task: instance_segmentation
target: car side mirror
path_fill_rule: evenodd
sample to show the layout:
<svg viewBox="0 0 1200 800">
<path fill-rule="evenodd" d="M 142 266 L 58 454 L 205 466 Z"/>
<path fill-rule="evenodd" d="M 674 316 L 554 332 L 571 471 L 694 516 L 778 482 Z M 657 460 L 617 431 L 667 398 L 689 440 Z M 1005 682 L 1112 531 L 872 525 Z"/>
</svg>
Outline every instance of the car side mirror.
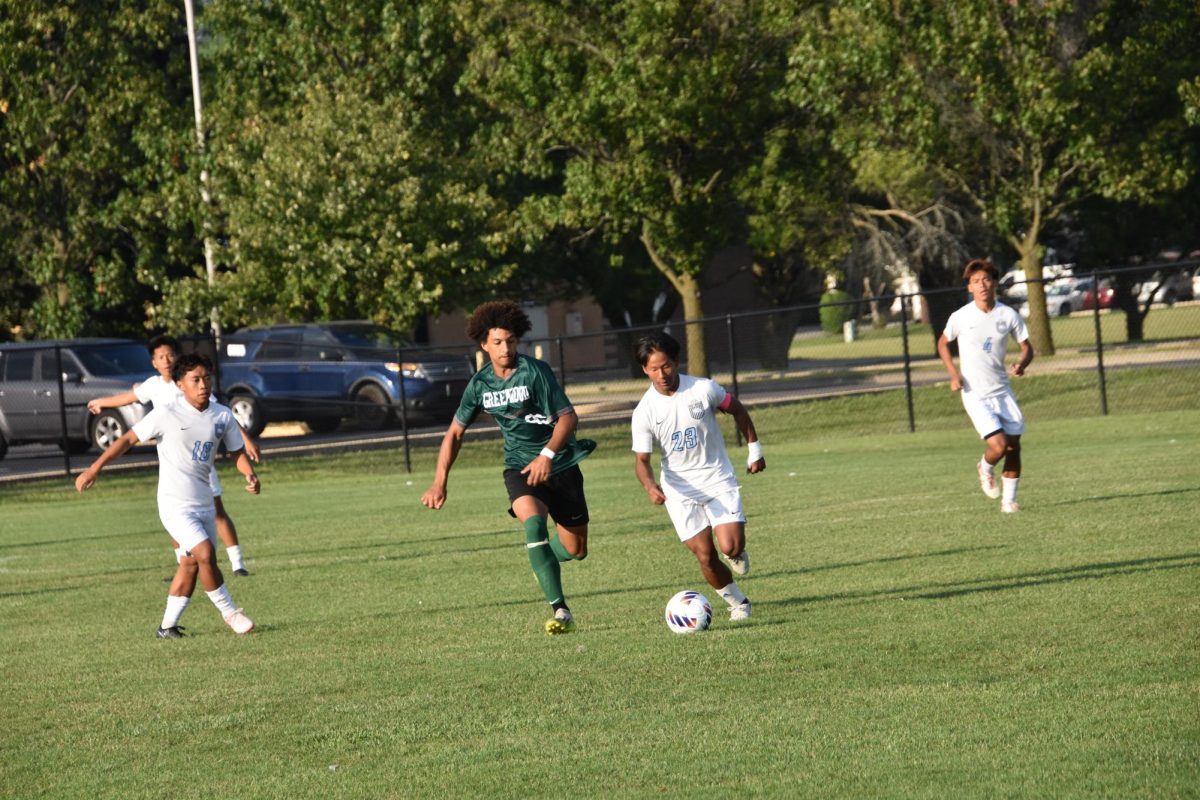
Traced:
<svg viewBox="0 0 1200 800">
<path fill-rule="evenodd" d="M 63 383 L 78 383 L 82 382 L 82 373 L 71 371 L 64 371 L 61 376 Z"/>
<path fill-rule="evenodd" d="M 343 361 L 343 355 L 337 351 L 321 351 L 319 354 L 319 359 L 323 361 Z"/>
</svg>

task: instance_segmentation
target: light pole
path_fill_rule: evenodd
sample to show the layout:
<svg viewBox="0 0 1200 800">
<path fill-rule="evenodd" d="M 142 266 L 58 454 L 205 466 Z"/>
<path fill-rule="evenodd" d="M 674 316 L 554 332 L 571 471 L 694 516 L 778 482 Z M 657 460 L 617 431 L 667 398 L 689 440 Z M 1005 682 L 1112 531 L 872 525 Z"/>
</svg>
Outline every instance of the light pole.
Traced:
<svg viewBox="0 0 1200 800">
<path fill-rule="evenodd" d="M 193 102 L 196 134 L 199 152 L 202 157 L 205 153 L 205 139 L 203 130 L 201 92 L 196 41 L 193 0 L 184 0 L 188 39 Z M 203 242 L 208 286 L 211 291 L 215 283 L 216 269 L 213 254 L 213 244 L 204 222 L 205 229 Z M 219 353 L 221 332 L 218 309 L 214 306 L 210 312 L 210 324 L 216 347 Z M 202 169 L 200 176 L 202 200 L 206 206 L 211 205 L 211 196 L 207 188 L 207 169 Z"/>
</svg>

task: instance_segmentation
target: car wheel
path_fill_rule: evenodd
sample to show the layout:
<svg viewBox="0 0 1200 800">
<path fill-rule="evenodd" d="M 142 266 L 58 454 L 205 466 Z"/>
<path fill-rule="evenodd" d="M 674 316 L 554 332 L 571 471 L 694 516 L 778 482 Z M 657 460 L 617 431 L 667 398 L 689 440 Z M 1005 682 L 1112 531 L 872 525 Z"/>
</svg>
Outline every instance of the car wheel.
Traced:
<svg viewBox="0 0 1200 800">
<path fill-rule="evenodd" d="M 318 417 L 316 418 L 306 419 L 305 423 L 312 433 L 321 434 L 331 433 L 339 427 L 341 420 L 336 417 Z"/>
<path fill-rule="evenodd" d="M 1064 303 L 1060 306 L 1059 313 L 1059 317 L 1065 317 L 1069 316 L 1073 312 L 1069 303 Z"/>
<path fill-rule="evenodd" d="M 353 399 L 354 405 L 354 417 L 359 426 L 368 430 L 376 430 L 386 427 L 392 416 L 392 409 L 387 395 L 380 387 L 373 385 L 366 385 L 356 392 Z"/>
<path fill-rule="evenodd" d="M 228 405 L 238 423 L 247 434 L 253 437 L 259 437 L 266 425 L 265 416 L 257 399 L 249 395 L 233 395 L 230 399 Z"/>
<path fill-rule="evenodd" d="M 98 415 L 91 425 L 91 444 L 103 452 L 127 432 L 128 428 L 123 417 L 115 411 L 106 411 Z M 86 448 L 80 452 L 85 452 Z"/>
</svg>

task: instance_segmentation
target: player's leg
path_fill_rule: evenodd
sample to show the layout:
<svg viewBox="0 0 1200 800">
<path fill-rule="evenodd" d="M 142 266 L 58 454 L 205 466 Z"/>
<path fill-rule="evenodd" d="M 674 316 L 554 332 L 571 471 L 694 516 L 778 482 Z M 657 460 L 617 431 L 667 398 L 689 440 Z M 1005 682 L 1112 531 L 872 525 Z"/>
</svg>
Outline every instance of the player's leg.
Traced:
<svg viewBox="0 0 1200 800">
<path fill-rule="evenodd" d="M 219 611 L 227 624 L 238 634 L 248 633 L 255 625 L 233 601 L 216 559 L 216 529 L 215 514 L 197 513 L 192 516 L 204 528 L 206 539 L 188 550 L 197 563 L 200 582 L 210 600 Z"/>
<path fill-rule="evenodd" d="M 999 399 L 1001 419 L 1004 429 L 1005 441 L 1004 464 L 1002 479 L 1001 511 L 1005 513 L 1013 513 L 1020 510 L 1016 499 L 1021 473 L 1021 437 L 1024 432 L 1024 422 L 1023 415 L 1010 391 Z"/>
<path fill-rule="evenodd" d="M 981 491 L 988 497 L 994 499 L 1000 496 L 1000 489 L 997 484 L 994 472 L 996 466 L 1003 457 L 1006 447 L 1003 425 L 995 400 L 990 398 L 977 398 L 965 392 L 962 396 L 963 405 L 977 432 L 985 444 L 985 450 L 981 459 L 977 465 L 977 473 Z"/>
<path fill-rule="evenodd" d="M 750 602 L 735 581 L 732 571 L 720 558 L 720 552 L 714 540 L 713 529 L 701 504 L 684 500 L 669 498 L 665 504 L 680 539 L 696 558 L 705 580 L 727 602 L 731 610 L 731 621 L 749 618 L 751 609 Z"/>
<path fill-rule="evenodd" d="M 510 513 L 521 522 L 525 536 L 527 553 L 531 568 L 546 599 L 554 611 L 554 617 L 546 623 L 546 632 L 550 634 L 571 632 L 575 626 L 562 589 L 559 561 L 551 548 L 547 520 L 549 513 L 547 506 L 527 484 L 525 476 L 515 469 L 505 469 L 505 481 L 511 504 Z"/>
<path fill-rule="evenodd" d="M 160 638 L 178 638 L 183 636 L 179 622 L 190 601 L 199 573 L 199 561 L 190 553 L 191 548 L 208 543 L 207 532 L 203 525 L 191 515 L 177 511 L 160 509 L 160 518 L 177 550 L 178 563 L 175 575 L 171 580 L 163 618 L 156 634 Z"/>
<path fill-rule="evenodd" d="M 222 499 L 222 488 L 217 471 L 214 466 L 210 473 L 210 486 L 213 491 L 213 499 L 216 518 L 217 534 L 224 546 L 230 562 L 230 566 L 236 576 L 245 576 L 249 574 L 246 569 L 237 534 L 236 526 L 224 507 Z"/>
<path fill-rule="evenodd" d="M 749 557 L 746 550 L 745 533 L 745 517 L 741 501 L 740 490 L 735 484 L 729 490 L 716 495 L 703 507 L 709 523 L 713 529 L 719 549 L 728 561 L 732 572 L 739 576 L 747 575 L 750 567 Z"/>
<path fill-rule="evenodd" d="M 587 544 L 589 513 L 583 487 L 582 471 L 576 466 L 552 477 L 545 486 L 547 507 L 556 527 L 555 533 L 550 537 L 550 546 L 559 562 L 585 559 L 588 553 Z"/>
</svg>

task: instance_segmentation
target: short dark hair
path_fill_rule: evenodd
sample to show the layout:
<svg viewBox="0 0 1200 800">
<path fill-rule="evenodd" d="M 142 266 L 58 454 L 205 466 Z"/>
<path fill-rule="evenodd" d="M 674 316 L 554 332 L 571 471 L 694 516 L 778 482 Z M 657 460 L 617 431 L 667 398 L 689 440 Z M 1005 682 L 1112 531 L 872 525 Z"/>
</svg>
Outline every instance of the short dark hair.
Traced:
<svg viewBox="0 0 1200 800">
<path fill-rule="evenodd" d="M 635 354 L 640 365 L 644 367 L 648 361 L 649 357 L 655 352 L 660 352 L 673 362 L 678 362 L 681 346 L 679 342 L 671 336 L 663 332 L 659 332 L 643 336 L 636 341 Z"/>
<path fill-rule="evenodd" d="M 166 346 L 171 347 L 176 354 L 180 353 L 182 349 L 179 341 L 173 337 L 163 334 L 151 338 L 147 343 L 147 349 L 152 356 L 159 347 Z"/>
<path fill-rule="evenodd" d="M 197 353 L 190 353 L 181 356 L 173 365 L 171 373 L 172 381 L 177 382 L 181 380 L 187 373 L 199 366 L 204 366 L 211 375 L 214 370 L 212 362 L 207 356 Z"/>
<path fill-rule="evenodd" d="M 488 332 L 493 329 L 501 329 L 511 332 L 518 340 L 529 332 L 532 326 L 528 316 L 517 303 L 507 300 L 486 301 L 476 307 L 467 321 L 466 334 L 473 342 L 482 343 L 487 339 Z"/>
<path fill-rule="evenodd" d="M 980 271 L 985 271 L 995 280 L 999 279 L 999 271 L 989 259 L 973 259 L 966 264 L 963 273 L 964 282 L 968 282 L 973 274 Z"/>
</svg>

